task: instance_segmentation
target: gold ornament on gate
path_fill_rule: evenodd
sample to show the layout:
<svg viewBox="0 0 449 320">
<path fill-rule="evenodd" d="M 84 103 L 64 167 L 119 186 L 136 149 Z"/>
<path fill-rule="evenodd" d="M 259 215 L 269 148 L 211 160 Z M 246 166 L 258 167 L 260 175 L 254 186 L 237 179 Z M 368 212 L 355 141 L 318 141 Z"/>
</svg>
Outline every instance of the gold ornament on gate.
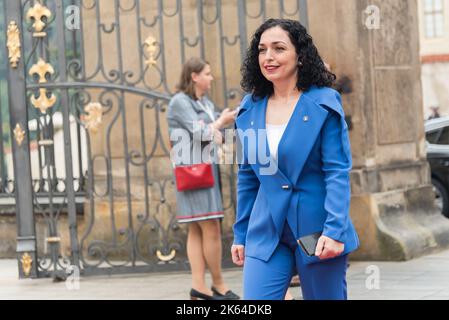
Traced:
<svg viewBox="0 0 449 320">
<path fill-rule="evenodd" d="M 12 20 L 9 24 L 7 32 L 7 41 L 8 55 L 10 62 L 12 68 L 17 68 L 19 60 L 20 60 L 21 56 L 20 30 L 19 29 L 16 22 Z"/>
<path fill-rule="evenodd" d="M 157 42 L 155 38 L 151 36 L 149 36 L 144 43 L 144 47 L 146 52 L 147 59 L 148 58 L 144 63 L 148 66 L 156 66 L 157 64 L 156 58 L 157 46 Z"/>
<path fill-rule="evenodd" d="M 24 254 L 21 259 L 22 269 L 25 276 L 28 277 L 30 276 L 32 264 L 33 262 L 32 258 L 28 253 L 24 253 Z"/>
<path fill-rule="evenodd" d="M 14 136 L 19 147 L 20 146 L 21 146 L 25 138 L 25 132 L 17 122 L 15 129 L 13 130 Z"/>
<path fill-rule="evenodd" d="M 59 243 L 61 242 L 61 238 L 59 237 L 47 237 L 46 239 L 47 243 L 53 244 L 55 243 Z"/>
<path fill-rule="evenodd" d="M 157 256 L 160 261 L 166 262 L 170 261 L 174 259 L 176 255 L 176 250 L 174 249 L 172 249 L 169 255 L 163 255 L 161 251 L 159 250 L 156 251 Z"/>
<path fill-rule="evenodd" d="M 84 111 L 88 114 L 83 116 L 82 121 L 84 122 L 86 129 L 87 129 L 92 133 L 97 133 L 100 126 L 102 122 L 102 116 L 103 112 L 102 109 L 102 105 L 99 103 L 89 103 L 84 109 Z"/>
<path fill-rule="evenodd" d="M 44 37 L 48 34 L 42 30 L 46 27 L 46 23 L 41 19 L 45 17 L 48 21 L 52 15 L 51 11 L 46 7 L 44 6 L 38 1 L 39 2 L 36 2 L 34 6 L 28 10 L 26 17 L 28 21 L 32 19 L 34 20 L 34 22 L 32 26 L 35 30 L 33 34 L 34 37 Z"/>
<path fill-rule="evenodd" d="M 48 109 L 54 106 L 56 102 L 56 97 L 52 93 L 49 98 L 47 94 L 47 89 L 41 88 L 39 91 L 39 97 L 37 98 L 33 96 L 31 98 L 31 102 L 35 108 L 39 109 L 44 115 Z M 29 72 L 31 76 L 35 75 L 35 74 L 39 76 L 39 83 L 47 83 L 46 76 L 48 74 L 54 74 L 54 70 L 52 66 L 44 61 L 41 57 L 36 64 L 32 66 Z"/>
<path fill-rule="evenodd" d="M 45 77 L 47 73 L 52 74 L 54 74 L 54 69 L 50 64 L 45 62 L 42 58 L 40 58 L 37 63 L 32 66 L 29 72 L 29 73 L 32 77 L 36 73 L 39 77 L 39 83 L 47 83 L 46 77 Z"/>
</svg>

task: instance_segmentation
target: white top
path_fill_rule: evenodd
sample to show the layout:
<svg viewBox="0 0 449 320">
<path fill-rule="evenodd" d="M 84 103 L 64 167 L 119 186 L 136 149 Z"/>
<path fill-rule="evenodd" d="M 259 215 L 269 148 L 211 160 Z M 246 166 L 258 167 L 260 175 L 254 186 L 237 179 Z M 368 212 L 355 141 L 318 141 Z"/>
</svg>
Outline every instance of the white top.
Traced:
<svg viewBox="0 0 449 320">
<path fill-rule="evenodd" d="M 269 148 L 271 156 L 276 160 L 277 160 L 278 156 L 278 148 L 280 141 L 287 126 L 287 122 L 286 124 L 278 125 L 266 124 L 266 131 Z"/>
</svg>

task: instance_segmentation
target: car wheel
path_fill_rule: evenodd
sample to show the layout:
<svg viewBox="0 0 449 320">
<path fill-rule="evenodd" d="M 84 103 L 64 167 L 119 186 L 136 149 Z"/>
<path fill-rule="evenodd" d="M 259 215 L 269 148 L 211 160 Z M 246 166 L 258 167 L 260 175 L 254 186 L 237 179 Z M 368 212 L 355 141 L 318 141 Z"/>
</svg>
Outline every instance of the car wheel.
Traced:
<svg viewBox="0 0 449 320">
<path fill-rule="evenodd" d="M 435 179 L 432 179 L 433 191 L 434 189 L 435 197 L 435 204 L 437 208 L 441 211 L 444 216 L 449 218 L 449 197 L 448 192 L 441 182 Z"/>
</svg>

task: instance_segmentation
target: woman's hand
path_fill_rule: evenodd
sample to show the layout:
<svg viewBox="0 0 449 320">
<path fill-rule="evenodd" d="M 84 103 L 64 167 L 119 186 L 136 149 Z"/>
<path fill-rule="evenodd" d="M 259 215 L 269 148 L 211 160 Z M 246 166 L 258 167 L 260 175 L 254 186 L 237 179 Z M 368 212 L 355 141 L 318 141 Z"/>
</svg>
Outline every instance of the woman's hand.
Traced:
<svg viewBox="0 0 449 320">
<path fill-rule="evenodd" d="M 219 118 L 214 122 L 210 124 L 211 127 L 214 132 L 213 137 L 214 142 L 219 145 L 224 143 L 223 138 L 223 136 L 219 130 L 228 126 L 234 122 L 237 114 L 237 110 L 231 110 L 227 108 L 222 111 L 222 112 Z"/>
<path fill-rule="evenodd" d="M 213 141 L 218 145 L 222 145 L 224 143 L 224 139 L 223 136 L 220 131 L 213 126 L 212 127 L 214 131 L 213 134 Z"/>
<path fill-rule="evenodd" d="M 319 240 L 318 241 L 316 249 L 315 256 L 319 257 L 320 260 L 329 259 L 336 257 L 342 254 L 344 250 L 344 243 L 342 243 L 325 236 L 321 236 Z"/>
<path fill-rule="evenodd" d="M 237 115 L 237 110 L 232 110 L 228 108 L 227 108 L 223 110 L 219 118 L 220 119 L 217 119 L 218 129 L 224 128 L 228 126 L 234 122 Z"/>
<path fill-rule="evenodd" d="M 231 250 L 232 259 L 233 263 L 237 265 L 238 266 L 243 266 L 244 262 L 244 246 L 242 245 L 232 245 Z"/>
</svg>

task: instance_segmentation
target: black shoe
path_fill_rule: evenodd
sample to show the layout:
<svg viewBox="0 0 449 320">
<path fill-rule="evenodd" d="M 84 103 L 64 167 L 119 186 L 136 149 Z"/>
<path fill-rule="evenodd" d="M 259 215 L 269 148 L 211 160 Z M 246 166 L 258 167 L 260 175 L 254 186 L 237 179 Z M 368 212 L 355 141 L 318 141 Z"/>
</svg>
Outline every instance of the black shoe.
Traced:
<svg viewBox="0 0 449 320">
<path fill-rule="evenodd" d="M 227 291 L 224 295 L 219 292 L 218 292 L 216 288 L 212 286 L 211 289 L 214 295 L 214 296 L 219 297 L 224 300 L 239 300 L 240 298 L 239 296 L 230 290 Z"/>
<path fill-rule="evenodd" d="M 191 301 L 192 300 L 196 300 L 200 299 L 207 300 L 225 300 L 222 298 L 214 295 L 212 296 L 202 293 L 192 288 L 190 292 Z"/>
</svg>

